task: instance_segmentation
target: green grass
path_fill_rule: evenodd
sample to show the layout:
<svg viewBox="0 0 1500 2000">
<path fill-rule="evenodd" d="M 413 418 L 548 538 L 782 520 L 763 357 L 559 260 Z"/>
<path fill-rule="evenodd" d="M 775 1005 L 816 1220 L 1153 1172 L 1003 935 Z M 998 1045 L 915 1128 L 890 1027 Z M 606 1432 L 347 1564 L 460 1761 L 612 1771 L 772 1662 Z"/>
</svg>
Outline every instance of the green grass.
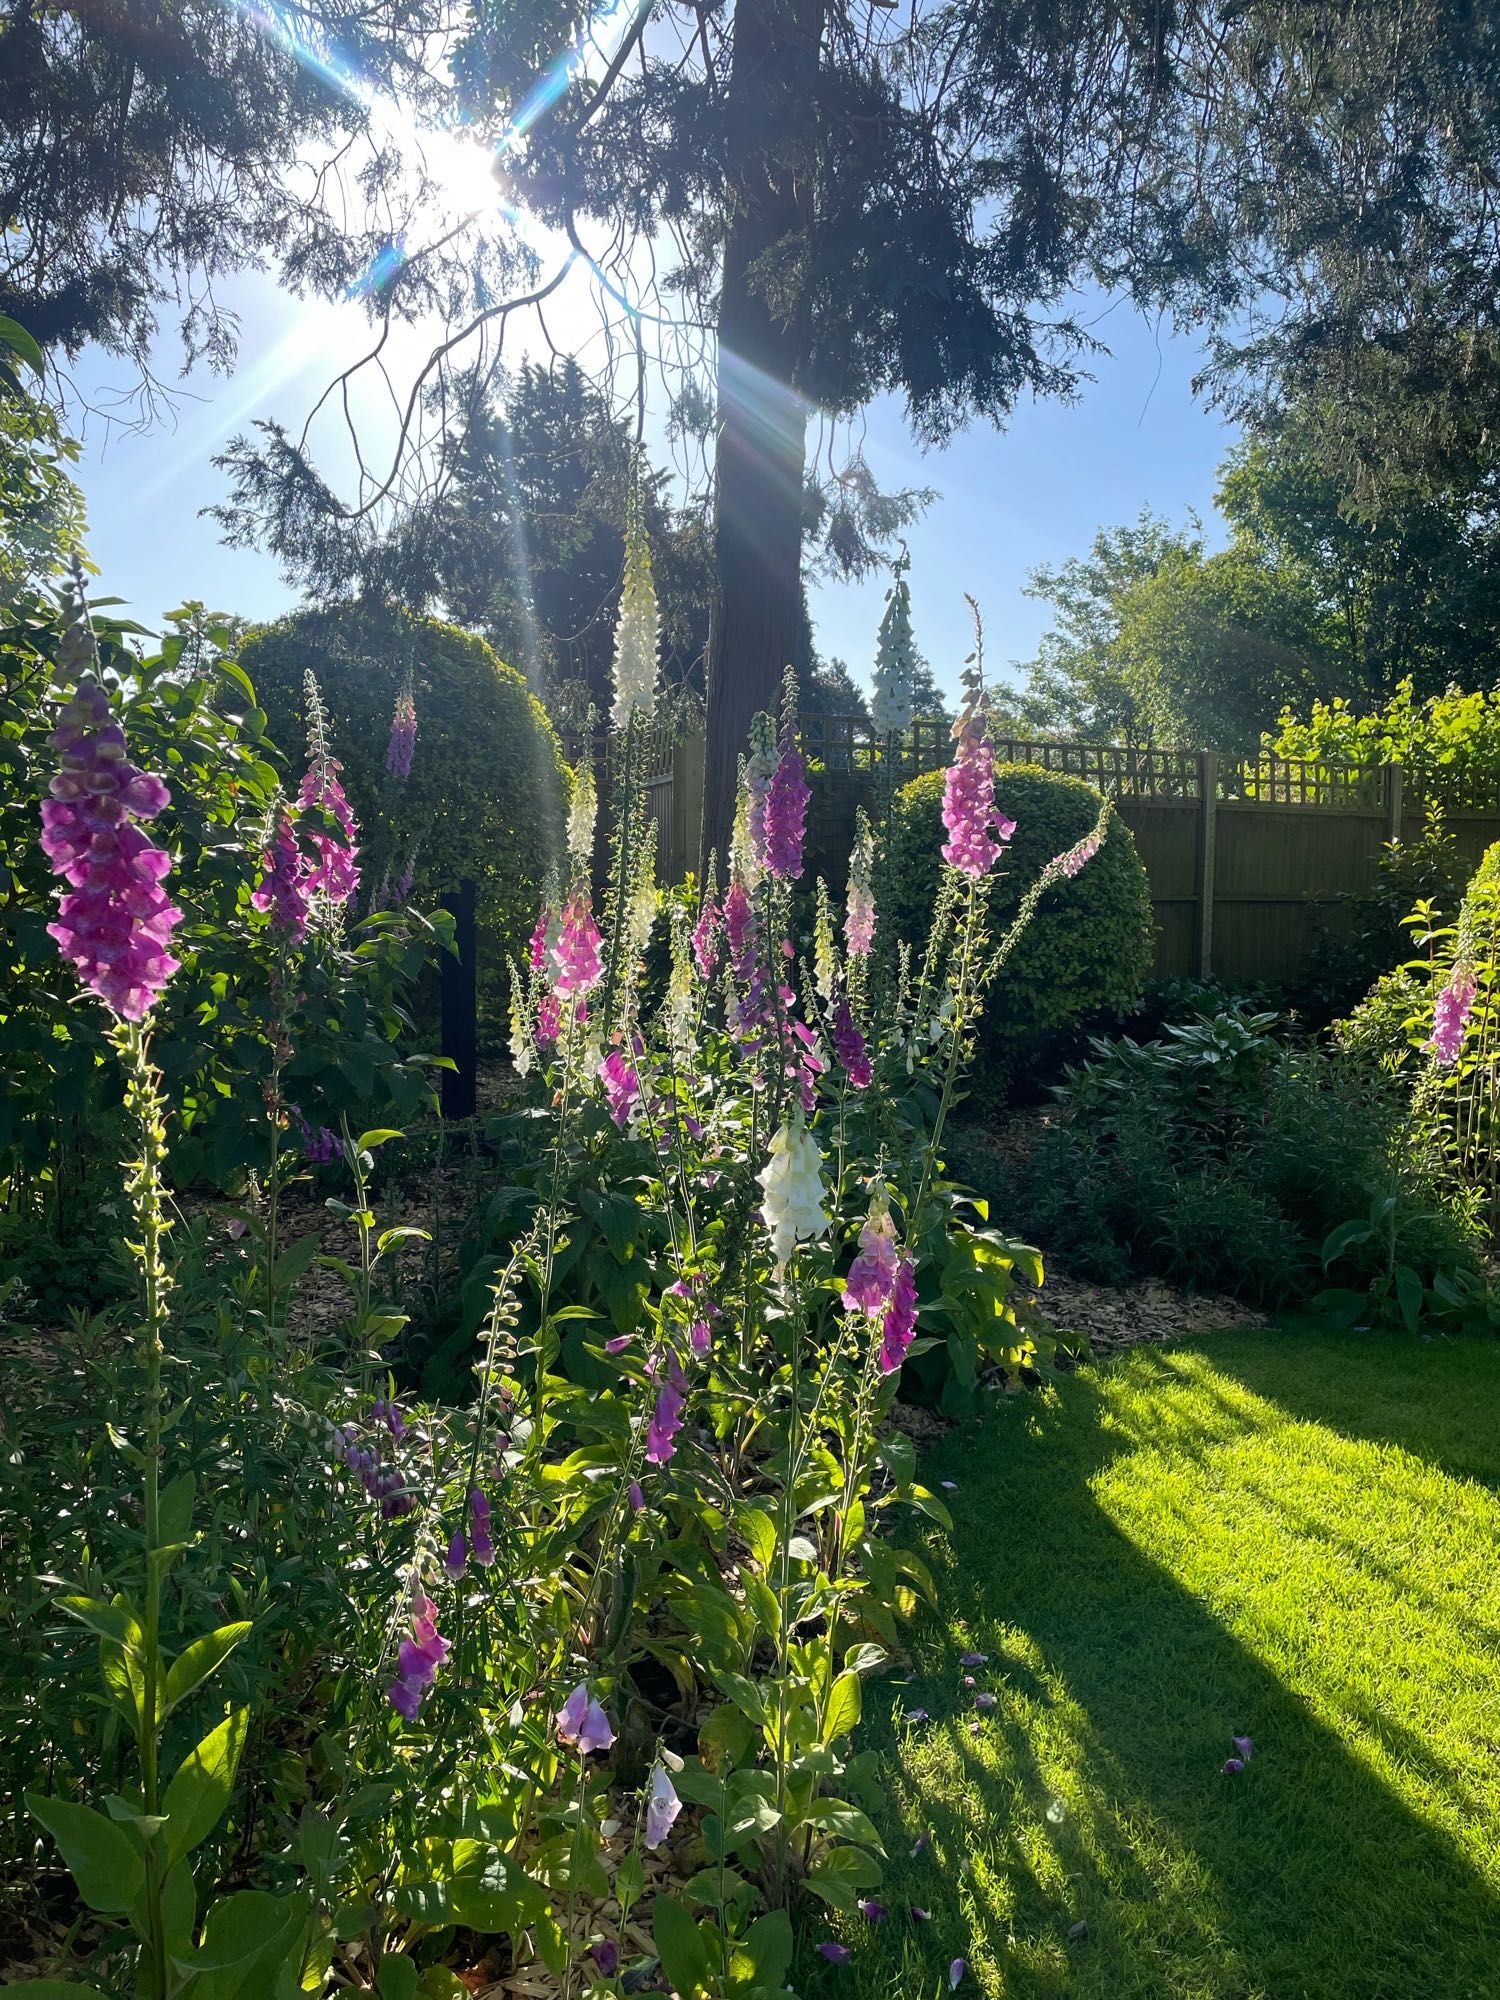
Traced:
<svg viewBox="0 0 1500 2000">
<path fill-rule="evenodd" d="M 867 1712 L 888 1767 L 886 1923 L 841 1925 L 855 1957 L 840 1971 L 813 1960 L 799 1990 L 855 2000 L 925 2000 L 946 1991 L 949 1960 L 967 1957 L 966 1994 L 1113 2000 L 1500 2000 L 1500 1346 L 1380 1341 L 1290 1331 L 1214 1336 L 1170 1351 L 1142 1349 L 946 1439 L 927 1459 L 927 1480 L 953 1479 L 954 1532 L 933 1547 L 945 1617 L 918 1630 L 910 1669 L 868 1691 Z M 977 1732 L 959 1654 L 969 1648 L 992 1656 L 975 1678 L 1000 1698 Z M 1254 1736 L 1255 1758 L 1238 1777 L 1220 1772 L 1235 1733 Z M 926 1926 L 907 1918 L 912 1903 L 932 1911 Z"/>
</svg>

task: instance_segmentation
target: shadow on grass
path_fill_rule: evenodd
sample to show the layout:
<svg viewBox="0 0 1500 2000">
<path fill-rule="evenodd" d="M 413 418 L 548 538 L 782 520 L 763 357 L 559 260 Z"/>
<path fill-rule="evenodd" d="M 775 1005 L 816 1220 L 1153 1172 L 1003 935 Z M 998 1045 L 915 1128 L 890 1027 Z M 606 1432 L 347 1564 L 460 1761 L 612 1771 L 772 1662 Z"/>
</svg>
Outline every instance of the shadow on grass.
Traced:
<svg viewBox="0 0 1500 2000">
<path fill-rule="evenodd" d="M 1132 1541 L 1104 1511 L 1095 1488 L 1121 1452 L 1154 1453 L 1173 1468 L 1161 1495 L 1165 1531 L 1192 1534 L 1194 1498 L 1218 1477 L 1212 1450 L 1268 1422 L 1261 1397 L 1338 1428 L 1289 1352 L 1262 1364 L 1253 1342 L 1239 1341 L 1189 1380 L 1176 1354 L 1132 1358 L 1138 1388 L 1157 1392 L 1122 1415 L 1104 1371 L 1082 1374 L 1049 1406 L 1012 1407 L 933 1454 L 927 1477 L 958 1481 L 952 1542 L 935 1550 L 947 1631 L 931 1618 L 918 1633 L 911 1676 L 870 1690 L 867 1714 L 891 1775 L 885 1924 L 855 1935 L 856 1960 L 839 1975 L 812 1959 L 799 1991 L 926 1998 L 946 1991 L 949 1960 L 969 1960 L 968 1990 L 1026 2000 L 1066 1994 L 1120 2000 L 1500 2000 L 1500 1903 L 1495 1882 L 1444 1829 L 1419 1815 L 1201 1600 Z M 1464 1814 L 1476 1803 L 1451 1767 L 1379 1710 L 1379 1630 L 1350 1636 L 1374 1680 L 1339 1696 L 1367 1751 L 1392 1750 Z M 1000 1696 L 998 1709 L 979 1719 L 957 1658 L 967 1645 L 992 1656 L 974 1678 Z M 1254 1736 L 1257 1755 L 1238 1776 L 1221 1772 L 1234 1734 Z M 1292 1546 L 1308 1527 L 1289 1504 L 1280 1529 Z M 1440 1463 L 1445 1435 L 1436 1419 L 1418 1426 Z M 900 1717 L 920 1704 L 933 1721 L 911 1728 Z M 927 1924 L 906 1917 L 912 1903 L 932 1912 Z"/>
</svg>

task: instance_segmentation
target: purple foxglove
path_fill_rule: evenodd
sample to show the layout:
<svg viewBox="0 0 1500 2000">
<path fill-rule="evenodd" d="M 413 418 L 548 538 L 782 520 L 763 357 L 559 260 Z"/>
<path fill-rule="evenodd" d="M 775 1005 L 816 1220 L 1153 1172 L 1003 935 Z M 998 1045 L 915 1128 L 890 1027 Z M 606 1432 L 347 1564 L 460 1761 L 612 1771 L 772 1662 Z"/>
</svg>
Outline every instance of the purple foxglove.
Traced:
<svg viewBox="0 0 1500 2000">
<path fill-rule="evenodd" d="M 879 1369 L 884 1376 L 900 1370 L 914 1337 L 917 1309 L 917 1299 L 913 1266 L 909 1259 L 902 1259 L 893 1286 L 891 1300 L 884 1317 Z"/>
<path fill-rule="evenodd" d="M 562 1000 L 585 995 L 597 984 L 602 974 L 601 937 L 593 918 L 588 891 L 580 888 L 573 893 L 563 911 L 560 933 L 552 946 L 553 972 L 553 992 Z"/>
<path fill-rule="evenodd" d="M 847 1963 L 852 1955 L 849 1947 L 835 1941 L 828 1941 L 819 1944 L 816 1948 L 819 1954 L 831 1963 L 841 1966 Z"/>
<path fill-rule="evenodd" d="M 765 808 L 765 866 L 774 879 L 793 881 L 802 873 L 806 814 L 811 793 L 806 781 L 804 760 L 792 729 L 783 730 L 776 766 L 770 782 Z"/>
<path fill-rule="evenodd" d="M 417 731 L 417 717 L 412 686 L 409 679 L 396 697 L 386 763 L 386 769 L 390 775 L 403 780 L 410 774 Z"/>
<path fill-rule="evenodd" d="M 855 1089 L 866 1089 L 872 1081 L 873 1071 L 864 1036 L 856 1028 L 848 1000 L 842 996 L 836 1004 L 832 1026 L 832 1035 L 835 1057 Z"/>
<path fill-rule="evenodd" d="M 1435 1001 L 1433 1034 L 1424 1047 L 1434 1055 L 1440 1064 L 1450 1066 L 1456 1062 L 1461 1051 L 1468 1021 L 1477 992 L 1476 979 L 1468 966 L 1456 966 Z"/>
<path fill-rule="evenodd" d="M 1004 845 L 1015 833 L 1015 823 L 1000 812 L 995 803 L 994 750 L 980 710 L 974 708 L 962 723 L 956 755 L 946 774 L 942 819 L 950 837 L 941 850 L 945 860 L 975 881 L 981 879 L 994 867 Z"/>
<path fill-rule="evenodd" d="M 107 695 L 92 675 L 84 677 L 62 714 L 50 742 L 62 755 L 43 805 L 41 845 L 55 872 L 71 885 L 60 900 L 57 920 L 46 927 L 84 982 L 120 1020 L 139 1021 L 149 1013 L 179 962 L 169 951 L 171 934 L 183 915 L 160 886 L 173 865 L 167 851 L 154 847 L 134 822 L 153 819 L 170 801 L 165 783 L 127 762 L 124 730 L 114 719 Z"/>
<path fill-rule="evenodd" d="M 870 1318 L 883 1314 L 891 1298 L 898 1270 L 898 1258 L 895 1241 L 895 1225 L 882 1196 L 877 1196 L 859 1236 L 859 1251 L 851 1265 L 842 1299 L 845 1311 L 866 1313 Z"/>
</svg>

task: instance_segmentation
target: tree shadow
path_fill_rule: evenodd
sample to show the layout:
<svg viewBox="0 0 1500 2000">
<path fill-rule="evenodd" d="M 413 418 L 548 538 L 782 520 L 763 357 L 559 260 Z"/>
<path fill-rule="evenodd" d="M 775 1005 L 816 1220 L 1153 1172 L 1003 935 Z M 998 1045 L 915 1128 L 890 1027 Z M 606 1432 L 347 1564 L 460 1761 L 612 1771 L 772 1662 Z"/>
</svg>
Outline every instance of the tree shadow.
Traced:
<svg viewBox="0 0 1500 2000">
<path fill-rule="evenodd" d="M 1495 1488 L 1500 1482 L 1500 1455 L 1496 1446 L 1496 1409 L 1500 1404 L 1500 1342 L 1479 1336 L 1456 1338 L 1333 1331 L 1311 1322 L 1289 1322 L 1285 1327 L 1254 1336 L 1217 1338 L 1203 1347 L 1219 1371 L 1278 1404 L 1288 1414 L 1325 1425 L 1344 1435 L 1397 1446 L 1456 1478 Z M 1306 1365 L 1309 1346 L 1328 1358 L 1325 1369 Z"/>
<path fill-rule="evenodd" d="M 1187 1462 L 1191 1479 L 1213 1477 L 1211 1449 L 1252 1422 L 1239 1398 L 1271 1393 L 1236 1365 L 1229 1388 L 1196 1379 L 1186 1398 L 1181 1367 L 1165 1355 L 1154 1363 L 1162 1400 L 1123 1420 L 1096 1372 L 1075 1378 L 1051 1405 L 998 1413 L 991 1426 L 945 1441 L 926 1476 L 956 1480 L 954 1537 L 933 1547 L 946 1619 L 923 1624 L 908 1684 L 889 1684 L 884 1727 L 875 1688 L 867 1707 L 892 1778 L 886 1923 L 860 1943 L 859 1993 L 921 1996 L 945 1991 L 949 1958 L 967 1956 L 977 1990 L 1018 2000 L 1074 1993 L 1118 2000 L 1335 2000 L 1500 2000 L 1500 1889 L 1446 1831 L 1417 1812 L 1203 1603 L 1125 1535 L 1100 1505 L 1094 1485 L 1122 1450 L 1159 1449 Z M 1476 1801 L 1454 1772 L 1386 1715 L 1366 1684 L 1340 1703 L 1349 1726 L 1450 1794 L 1455 1817 L 1472 1819 Z M 965 1644 L 992 1656 L 975 1677 L 1001 1697 L 995 1712 L 977 1714 L 957 1658 Z M 1238 1775 L 1221 1770 L 1235 1734 L 1253 1735 L 1257 1754 Z M 934 1720 L 908 1732 L 896 1718 L 920 1703 Z M 931 1910 L 931 1923 L 911 1924 L 902 1913 L 913 1902 Z M 816 1968 L 806 1991 L 835 1990 Z"/>
</svg>

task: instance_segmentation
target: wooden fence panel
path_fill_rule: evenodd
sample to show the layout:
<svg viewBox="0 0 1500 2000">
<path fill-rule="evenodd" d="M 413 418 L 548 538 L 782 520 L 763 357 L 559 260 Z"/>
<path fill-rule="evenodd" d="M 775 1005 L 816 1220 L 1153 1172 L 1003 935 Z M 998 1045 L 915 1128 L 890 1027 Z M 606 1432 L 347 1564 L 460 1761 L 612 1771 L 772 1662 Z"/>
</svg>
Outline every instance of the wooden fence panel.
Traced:
<svg viewBox="0 0 1500 2000">
<path fill-rule="evenodd" d="M 1231 757 L 1183 750 L 997 738 L 996 756 L 1080 777 L 1111 798 L 1134 837 L 1149 879 L 1156 931 L 1155 974 L 1170 977 L 1212 972 L 1234 981 L 1294 982 L 1323 932 L 1338 936 L 1353 920 L 1353 901 L 1374 887 L 1385 844 L 1394 836 L 1413 842 L 1424 828 L 1421 788 L 1395 767 L 1354 767 L 1259 754 Z M 803 752 L 818 769 L 808 826 L 807 873 L 823 875 L 837 894 L 844 881 L 858 806 L 874 806 L 882 758 L 893 755 L 898 782 L 946 764 L 952 748 L 945 724 L 920 719 L 902 742 L 887 745 L 856 717 L 809 714 L 798 718 Z M 675 738 L 659 723 L 648 740 L 647 791 L 658 840 L 659 879 L 672 884 L 697 868 L 704 760 L 701 734 Z M 1476 799 L 1446 823 L 1471 865 L 1500 835 L 1500 800 Z M 594 748 L 601 785 L 607 784 L 605 744 L 600 738 Z"/>
</svg>

